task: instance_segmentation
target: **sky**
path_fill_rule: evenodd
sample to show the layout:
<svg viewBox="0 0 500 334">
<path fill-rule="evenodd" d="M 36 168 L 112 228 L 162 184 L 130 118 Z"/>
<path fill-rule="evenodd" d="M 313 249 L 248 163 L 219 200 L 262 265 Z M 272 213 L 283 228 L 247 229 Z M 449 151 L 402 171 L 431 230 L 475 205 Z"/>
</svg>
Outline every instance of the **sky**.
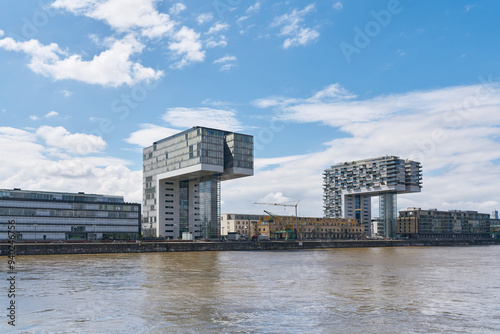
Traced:
<svg viewBox="0 0 500 334">
<path fill-rule="evenodd" d="M 197 125 L 254 135 L 255 148 L 255 176 L 222 182 L 222 213 L 261 213 L 265 208 L 252 202 L 295 203 L 299 201 L 299 216 L 323 216 L 322 171 L 335 163 L 391 155 L 423 163 L 423 187 L 421 193 L 398 195 L 398 208 L 417 207 L 444 210 L 475 210 L 486 213 L 500 208 L 500 57 L 498 1 L 335 0 L 313 1 L 225 0 L 202 1 L 134 0 L 0 0 L 0 188 L 123 195 L 127 202 L 142 202 L 142 149 L 158 140 Z M 276 214 L 293 214 L 292 207 L 273 207 Z M 373 199 L 374 217 L 379 202 Z"/>
</svg>

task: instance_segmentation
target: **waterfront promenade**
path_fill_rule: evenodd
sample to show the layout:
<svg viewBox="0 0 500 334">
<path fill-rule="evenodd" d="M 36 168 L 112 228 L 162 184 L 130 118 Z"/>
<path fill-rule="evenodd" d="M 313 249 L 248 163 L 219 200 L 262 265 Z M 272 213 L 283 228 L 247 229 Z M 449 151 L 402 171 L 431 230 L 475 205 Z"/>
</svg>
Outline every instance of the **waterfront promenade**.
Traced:
<svg viewBox="0 0 500 334">
<path fill-rule="evenodd" d="M 195 241 L 191 242 L 169 241 L 162 242 L 158 241 L 108 242 L 70 243 L 15 243 L 15 249 L 16 255 L 46 255 L 69 254 L 127 253 L 175 252 L 202 251 L 247 251 L 270 250 L 291 250 L 337 248 L 393 247 L 410 246 L 456 246 L 489 245 L 500 244 L 500 240 L 488 239 L 481 240 L 354 240 L 322 241 L 274 241 L 252 242 L 248 241 L 226 242 L 213 242 Z M 2 243 L 0 247 L 0 256 L 8 256 L 9 244 Z"/>
</svg>

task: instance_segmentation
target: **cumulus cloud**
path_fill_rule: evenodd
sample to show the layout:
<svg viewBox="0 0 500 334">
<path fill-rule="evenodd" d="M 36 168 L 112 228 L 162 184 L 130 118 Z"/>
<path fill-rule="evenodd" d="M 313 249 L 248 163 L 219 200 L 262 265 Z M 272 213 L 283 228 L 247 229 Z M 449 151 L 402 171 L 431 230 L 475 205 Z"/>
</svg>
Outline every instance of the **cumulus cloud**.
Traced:
<svg viewBox="0 0 500 334">
<path fill-rule="evenodd" d="M 222 31 L 226 31 L 229 27 L 229 25 L 224 23 L 218 23 L 216 24 L 208 30 L 207 34 L 214 34 Z"/>
<path fill-rule="evenodd" d="M 50 112 L 44 115 L 45 118 L 50 118 L 55 117 L 59 115 L 57 112 L 53 111 Z"/>
<path fill-rule="evenodd" d="M 59 9 L 63 9 L 78 15 L 82 15 L 105 22 L 114 29 L 121 32 L 128 32 L 134 30 L 139 30 L 142 35 L 149 37 L 160 37 L 171 32 L 175 24 L 170 18 L 168 14 L 161 13 L 155 8 L 156 0 L 108 0 L 104 1 L 96 0 L 56 0 L 51 6 Z M 180 7 L 174 5 L 178 10 Z"/>
<path fill-rule="evenodd" d="M 169 13 L 172 15 L 178 15 L 187 8 L 186 7 L 183 3 L 176 3 L 169 9 Z"/>
<path fill-rule="evenodd" d="M 344 134 L 339 138 L 324 143 L 324 149 L 296 158 L 281 157 L 278 165 L 256 161 L 256 165 L 273 167 L 257 172 L 252 181 L 242 179 L 223 186 L 227 198 L 223 200 L 229 205 L 235 205 L 243 210 L 242 204 L 271 193 L 282 192 L 285 197 L 301 201 L 301 207 L 306 208 L 308 214 L 322 215 L 322 171 L 331 165 L 340 162 L 387 155 L 394 155 L 419 161 L 423 164 L 424 176 L 422 193 L 398 196 L 399 209 L 413 206 L 426 208 L 479 210 L 487 213 L 500 205 L 497 196 L 498 183 L 494 181 L 500 178 L 499 160 L 500 156 L 500 115 L 496 111 L 500 106 L 500 83 L 486 82 L 481 84 L 386 95 L 363 99 L 347 91 L 339 85 L 331 85 L 307 98 L 273 97 L 260 100 L 254 104 L 263 108 L 274 108 L 279 111 L 283 121 L 301 123 L 321 123 L 331 127 Z M 238 189 L 245 189 L 245 195 L 237 195 Z M 252 184 L 263 185 L 260 190 Z"/>
<path fill-rule="evenodd" d="M 173 68 L 182 68 L 192 63 L 197 62 L 202 62 L 205 57 L 205 51 L 202 50 L 202 45 L 199 39 L 200 34 L 195 32 L 194 30 L 186 27 L 182 27 L 178 32 L 176 32 L 173 38 L 174 41 L 169 44 L 169 49 L 177 54 L 177 55 L 182 58 L 171 66 Z"/>
<path fill-rule="evenodd" d="M 299 11 L 295 9 L 290 13 L 275 18 L 270 27 L 281 27 L 279 36 L 287 37 L 283 43 L 283 48 L 287 49 L 291 47 L 303 46 L 311 43 L 318 39 L 320 35 L 318 31 L 314 28 L 309 28 L 304 25 L 304 16 L 315 10 L 315 4 L 311 4 Z"/>
<path fill-rule="evenodd" d="M 201 25 L 212 21 L 214 17 L 213 18 L 213 13 L 209 12 L 205 13 L 203 13 L 197 16 L 197 23 Z"/>
<path fill-rule="evenodd" d="M 190 128 L 194 126 L 201 126 L 221 129 L 231 131 L 236 131 L 241 130 L 242 126 L 236 117 L 236 112 L 232 110 L 227 110 L 207 108 L 187 108 L 179 107 L 177 108 L 169 108 L 162 118 L 172 126 L 181 129 Z"/>
<path fill-rule="evenodd" d="M 18 188 L 34 190 L 74 192 L 82 191 L 92 193 L 124 196 L 126 201 L 137 202 L 142 202 L 142 171 L 132 171 L 125 166 L 129 163 L 121 159 L 97 156 L 75 157 L 68 156 L 61 158 L 53 159 L 45 154 L 51 149 L 47 143 L 41 144 L 36 132 L 7 127 L 0 127 L 0 154 L 4 159 L 0 167 L 0 188 Z"/>
<path fill-rule="evenodd" d="M 137 32 L 142 36 L 151 39 L 168 38 L 168 47 L 172 52 L 176 62 L 170 67 L 180 69 L 189 64 L 203 61 L 205 54 L 202 48 L 202 43 L 199 39 L 200 35 L 190 28 L 185 26 L 180 26 L 180 23 L 172 19 L 168 14 L 159 12 L 156 8 L 157 0 L 65 0 L 57 0 L 52 5 L 52 7 L 66 10 L 77 15 L 83 15 L 87 17 L 105 22 L 115 31 L 133 34 Z M 175 3 L 168 12 L 172 15 L 177 15 L 187 8 L 183 3 Z"/>
<path fill-rule="evenodd" d="M 81 55 L 69 55 L 56 44 L 43 45 L 37 39 L 24 42 L 18 42 L 11 38 L 0 39 L 0 47 L 10 51 L 23 52 L 32 57 L 28 67 L 36 73 L 58 80 L 69 79 L 106 86 L 119 86 L 123 84 L 131 85 L 144 80 L 157 80 L 163 75 L 163 71 L 156 71 L 151 68 L 147 68 L 138 63 L 131 60 L 131 56 L 141 52 L 144 47 L 133 35 L 128 35 L 120 40 L 109 40 L 109 48 L 98 55 L 94 56 L 92 60 L 83 60 Z"/>
<path fill-rule="evenodd" d="M 81 155 L 86 155 L 92 153 L 102 152 L 106 146 L 105 142 L 101 137 L 79 133 L 72 134 L 63 127 L 41 126 L 36 132 L 36 136 L 44 140 L 48 146 L 62 149 L 69 153 Z"/>
<path fill-rule="evenodd" d="M 151 146 L 154 142 L 173 135 L 181 131 L 174 129 L 160 126 L 152 124 L 141 124 L 140 127 L 141 129 L 132 133 L 125 141 L 131 144 L 137 145 L 143 148 Z"/>
</svg>

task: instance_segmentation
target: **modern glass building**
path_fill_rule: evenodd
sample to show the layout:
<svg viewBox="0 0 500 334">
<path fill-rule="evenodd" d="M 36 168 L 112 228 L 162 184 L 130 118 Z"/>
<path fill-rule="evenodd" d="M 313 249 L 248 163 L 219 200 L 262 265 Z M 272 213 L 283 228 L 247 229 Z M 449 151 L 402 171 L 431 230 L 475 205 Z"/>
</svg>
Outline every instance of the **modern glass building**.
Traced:
<svg viewBox="0 0 500 334">
<path fill-rule="evenodd" d="M 379 196 L 380 203 L 379 207 L 380 223 L 384 226 L 379 230 L 384 231 L 384 236 L 394 238 L 397 234 L 396 220 L 397 216 L 397 194 L 404 193 L 421 192 L 422 183 L 421 166 L 419 162 L 401 159 L 395 155 L 342 163 L 334 165 L 324 171 L 324 215 L 328 218 L 354 218 L 365 226 L 365 234 L 371 237 L 371 196 Z"/>
<path fill-rule="evenodd" d="M 8 221 L 15 220 L 15 232 L 17 240 L 84 240 L 107 239 L 136 239 L 140 233 L 140 204 L 134 203 L 125 203 L 123 197 L 78 193 L 33 191 L 17 189 L 9 190 L 3 188 L 0 192 L 0 240 L 8 240 Z"/>
<path fill-rule="evenodd" d="M 190 129 L 158 141 L 143 150 L 143 219 L 142 224 L 144 236 L 155 236 L 171 238 L 180 238 L 187 233 L 193 238 L 213 239 L 220 237 L 220 181 L 253 175 L 253 136 L 202 127 L 194 127 Z"/>
</svg>

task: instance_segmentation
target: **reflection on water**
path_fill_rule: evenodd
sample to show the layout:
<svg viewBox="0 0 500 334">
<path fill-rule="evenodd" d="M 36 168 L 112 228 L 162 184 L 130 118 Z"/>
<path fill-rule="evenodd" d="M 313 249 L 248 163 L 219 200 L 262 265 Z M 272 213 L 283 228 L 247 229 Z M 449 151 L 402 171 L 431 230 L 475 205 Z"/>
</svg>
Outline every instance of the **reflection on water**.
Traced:
<svg viewBox="0 0 500 334">
<path fill-rule="evenodd" d="M 372 248 L 271 252 L 211 252 L 36 256 L 18 256 L 17 330 L 21 332 L 126 333 L 443 333 L 500 333 L 500 270 L 498 264 L 499 246 L 476 247 L 438 247 Z M 11 329 L 4 318 L 0 326 L 0 333 Z M 2 297 L 3 306 L 7 307 L 7 299 Z"/>
</svg>

